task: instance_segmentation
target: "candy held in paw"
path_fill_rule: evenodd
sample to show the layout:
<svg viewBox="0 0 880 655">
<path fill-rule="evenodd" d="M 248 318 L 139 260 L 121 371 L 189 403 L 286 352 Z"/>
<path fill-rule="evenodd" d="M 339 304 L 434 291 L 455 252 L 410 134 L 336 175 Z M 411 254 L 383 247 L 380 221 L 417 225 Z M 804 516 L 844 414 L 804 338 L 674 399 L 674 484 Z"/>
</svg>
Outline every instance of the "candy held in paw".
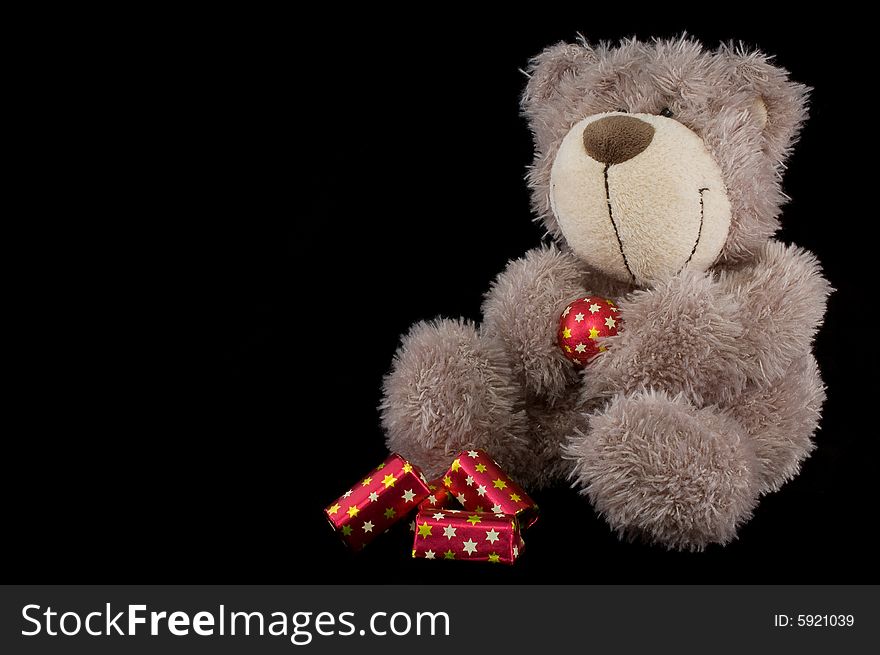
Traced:
<svg viewBox="0 0 880 655">
<path fill-rule="evenodd" d="M 577 366 L 584 366 L 607 347 L 601 344 L 601 338 L 617 335 L 622 326 L 619 310 L 613 300 L 597 297 L 584 297 L 573 301 L 563 310 L 560 320 L 557 337 L 563 354 Z"/>
</svg>

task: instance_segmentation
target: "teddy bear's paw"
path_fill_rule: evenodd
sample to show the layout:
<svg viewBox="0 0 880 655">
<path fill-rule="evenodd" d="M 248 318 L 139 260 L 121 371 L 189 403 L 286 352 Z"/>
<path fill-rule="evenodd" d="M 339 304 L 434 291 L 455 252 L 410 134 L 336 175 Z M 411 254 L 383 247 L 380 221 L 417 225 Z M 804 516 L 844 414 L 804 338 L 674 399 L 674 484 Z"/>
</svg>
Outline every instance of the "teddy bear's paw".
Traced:
<svg viewBox="0 0 880 655">
<path fill-rule="evenodd" d="M 757 498 L 756 471 L 758 464 L 747 437 L 738 423 L 712 408 L 696 409 L 681 395 L 672 397 L 664 392 L 644 391 L 629 396 L 619 395 L 601 412 L 590 417 L 588 433 L 570 441 L 566 453 L 575 460 L 574 476 L 599 512 L 619 534 L 628 538 L 639 538 L 678 550 L 701 550 L 711 543 L 725 544 L 735 538 L 737 527 L 749 518 Z"/>
<path fill-rule="evenodd" d="M 394 359 L 391 372 L 385 378 L 380 408 L 389 448 L 419 465 L 428 477 L 436 477 L 447 469 L 454 454 L 467 447 L 481 447 L 491 453 L 503 466 L 523 459 L 526 443 L 524 438 L 526 421 L 521 388 L 517 383 L 504 351 L 496 341 L 480 335 L 470 323 L 463 321 L 437 320 L 414 325 L 405 337 Z"/>
</svg>

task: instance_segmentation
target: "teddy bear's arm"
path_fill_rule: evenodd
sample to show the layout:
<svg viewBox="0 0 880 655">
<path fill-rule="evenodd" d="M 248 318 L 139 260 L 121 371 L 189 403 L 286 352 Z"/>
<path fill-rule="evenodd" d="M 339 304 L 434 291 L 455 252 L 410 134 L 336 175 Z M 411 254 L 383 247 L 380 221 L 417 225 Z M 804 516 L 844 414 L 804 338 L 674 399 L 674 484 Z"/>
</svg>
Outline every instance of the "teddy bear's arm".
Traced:
<svg viewBox="0 0 880 655">
<path fill-rule="evenodd" d="M 515 374 L 523 385 L 527 396 L 540 396 L 551 401 L 561 396 L 577 378 L 576 368 L 564 357 L 556 342 L 556 332 L 561 311 L 573 299 L 589 293 L 584 287 L 585 271 L 574 256 L 552 245 L 528 251 L 522 258 L 512 261 L 493 283 L 484 300 L 482 330 L 487 337 L 499 340 L 507 353 Z"/>
<path fill-rule="evenodd" d="M 588 396 L 600 396 L 649 389 L 675 394 L 682 393 L 698 405 L 715 401 L 714 395 L 729 390 L 741 390 L 748 381 L 741 339 L 744 329 L 741 320 L 741 307 L 734 297 L 724 292 L 708 273 L 685 271 L 678 275 L 649 289 L 636 291 L 620 299 L 618 303 L 622 328 L 619 335 L 605 339 L 607 351 L 599 355 L 589 366 L 589 375 L 584 377 L 585 391 Z"/>
<path fill-rule="evenodd" d="M 810 352 L 811 343 L 822 322 L 828 297 L 833 289 L 823 275 L 819 262 L 810 251 L 771 240 L 764 246 L 753 265 L 722 273 L 717 280 L 719 288 L 734 298 L 741 308 L 741 320 L 743 327 L 742 346 L 750 361 L 757 368 L 756 375 L 771 382 L 783 376 L 793 361 Z"/>
<path fill-rule="evenodd" d="M 770 381 L 781 377 L 794 359 L 809 352 L 811 339 L 821 321 L 829 288 L 813 255 L 803 250 L 773 241 L 764 246 L 755 263 L 717 275 L 687 271 L 648 290 L 636 291 L 619 302 L 624 329 L 620 334 L 607 340 L 608 351 L 592 362 L 586 381 L 588 395 L 598 395 L 649 388 L 676 394 L 682 392 L 695 403 L 730 403 L 755 380 Z"/>
</svg>

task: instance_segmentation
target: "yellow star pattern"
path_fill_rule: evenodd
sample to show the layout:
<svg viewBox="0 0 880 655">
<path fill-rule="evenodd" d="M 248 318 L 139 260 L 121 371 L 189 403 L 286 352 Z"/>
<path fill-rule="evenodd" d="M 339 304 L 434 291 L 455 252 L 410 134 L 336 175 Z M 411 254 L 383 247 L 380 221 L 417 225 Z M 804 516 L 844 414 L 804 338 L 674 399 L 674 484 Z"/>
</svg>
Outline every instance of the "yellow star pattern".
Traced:
<svg viewBox="0 0 880 655">
<path fill-rule="evenodd" d="M 343 535 L 348 536 L 350 536 L 352 532 L 352 528 L 348 525 L 344 525 L 343 527 L 342 525 L 342 531 Z"/>
<path fill-rule="evenodd" d="M 426 523 L 422 523 L 424 524 L 419 525 L 418 530 L 419 530 L 418 535 L 424 538 L 431 535 L 432 526 Z"/>
<path fill-rule="evenodd" d="M 396 514 L 396 510 L 393 508 L 387 508 L 384 513 L 385 518 L 393 518 Z"/>
<path fill-rule="evenodd" d="M 500 556 L 496 553 L 493 552 L 488 555 L 488 561 L 494 563 L 499 563 L 500 561 Z"/>
<path fill-rule="evenodd" d="M 372 479 L 371 477 L 367 477 L 362 481 L 362 485 L 365 486 L 371 485 Z"/>
<path fill-rule="evenodd" d="M 514 493 L 510 493 L 510 499 L 514 502 L 521 502 L 521 498 L 518 494 Z"/>
<path fill-rule="evenodd" d="M 384 477 L 383 482 L 386 488 L 393 487 L 395 482 L 397 480 L 393 474 L 389 474 Z"/>
<path fill-rule="evenodd" d="M 608 349 L 604 346 L 600 346 L 599 348 L 599 352 L 604 352 Z"/>
<path fill-rule="evenodd" d="M 446 487 L 451 487 L 452 482 L 451 478 L 448 475 L 443 478 L 443 482 Z"/>
<path fill-rule="evenodd" d="M 460 468 L 460 460 L 461 459 L 457 458 L 452 462 L 451 466 L 451 470 L 454 472 L 458 471 Z"/>
<path fill-rule="evenodd" d="M 487 468 L 485 464 L 478 464 L 475 466 L 475 470 L 480 473 L 485 473 Z"/>
<path fill-rule="evenodd" d="M 340 508 L 340 504 L 337 503 L 328 508 L 328 514 L 333 515 L 337 513 Z"/>
<path fill-rule="evenodd" d="M 467 522 L 468 522 L 475 526 L 477 524 L 482 521 L 478 515 L 475 514 L 470 516 L 467 520 Z"/>
<path fill-rule="evenodd" d="M 572 351 L 572 350 L 568 345 L 564 345 L 564 350 L 565 348 L 566 352 L 571 353 Z"/>
<path fill-rule="evenodd" d="M 572 337 L 571 336 L 571 329 L 569 328 L 564 328 L 563 331 L 563 338 L 567 339 Z"/>
<path fill-rule="evenodd" d="M 494 488 L 502 490 L 507 486 L 505 481 L 499 478 L 499 479 L 494 480 L 493 483 Z"/>
<path fill-rule="evenodd" d="M 347 511 L 349 516 L 350 517 L 354 517 L 358 514 L 359 510 L 357 506 L 350 506 Z"/>
<path fill-rule="evenodd" d="M 455 552 L 450 549 L 444 553 L 444 558 L 446 559 L 450 559 L 450 560 L 455 558 Z"/>
<path fill-rule="evenodd" d="M 599 332 L 596 328 L 592 327 L 590 329 L 590 333 L 589 338 L 594 340 L 598 338 L 599 334 Z"/>
<path fill-rule="evenodd" d="M 403 467 L 402 469 L 404 473 L 408 473 L 412 472 L 413 468 L 411 464 L 408 462 L 406 462 Z"/>
</svg>

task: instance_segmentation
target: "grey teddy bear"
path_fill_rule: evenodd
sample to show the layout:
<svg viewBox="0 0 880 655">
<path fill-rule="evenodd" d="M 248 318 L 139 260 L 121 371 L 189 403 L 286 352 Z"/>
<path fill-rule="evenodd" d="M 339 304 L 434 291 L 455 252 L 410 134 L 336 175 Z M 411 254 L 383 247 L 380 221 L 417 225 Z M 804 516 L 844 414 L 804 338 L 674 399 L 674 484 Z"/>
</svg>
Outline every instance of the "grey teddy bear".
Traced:
<svg viewBox="0 0 880 655">
<path fill-rule="evenodd" d="M 781 171 L 806 115 L 807 90 L 764 55 L 724 45 L 712 51 L 687 38 L 591 46 L 586 42 L 553 45 L 531 61 L 522 106 L 534 136 L 535 158 L 528 174 L 534 209 L 554 242 L 509 263 L 485 295 L 482 324 L 442 319 L 414 325 L 404 337 L 385 382 L 381 413 L 389 447 L 414 462 L 432 477 L 443 473 L 455 453 L 471 446 L 485 449 L 520 483 L 531 490 L 567 477 L 575 482 L 613 529 L 626 538 L 639 538 L 675 549 L 701 550 L 710 543 L 729 543 L 761 497 L 792 478 L 812 449 L 825 391 L 811 349 L 831 289 L 811 252 L 773 240 L 782 203 Z M 607 349 L 580 371 L 561 353 L 556 334 L 561 312 L 570 301 L 591 294 L 616 300 L 623 329 L 603 342 Z"/>
</svg>

